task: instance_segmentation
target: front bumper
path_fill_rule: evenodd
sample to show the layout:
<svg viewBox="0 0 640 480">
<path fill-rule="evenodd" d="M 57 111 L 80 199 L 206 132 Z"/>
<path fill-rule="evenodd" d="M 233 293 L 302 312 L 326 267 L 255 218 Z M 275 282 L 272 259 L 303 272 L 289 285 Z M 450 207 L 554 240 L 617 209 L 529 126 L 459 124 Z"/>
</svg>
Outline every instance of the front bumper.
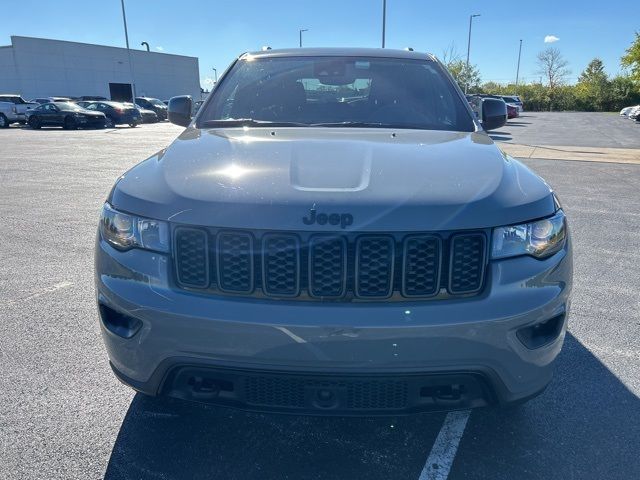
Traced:
<svg viewBox="0 0 640 480">
<path fill-rule="evenodd" d="M 154 110 L 157 116 L 159 121 L 162 121 L 167 120 L 168 116 L 168 113 L 166 109 L 156 109 L 158 110 Z"/>
<path fill-rule="evenodd" d="M 114 372 L 125 383 L 148 395 L 164 394 L 193 400 L 208 401 L 253 409 L 318 413 L 400 413 L 438 409 L 461 408 L 522 401 L 542 391 L 551 379 L 553 363 L 563 344 L 572 282 L 571 247 L 569 241 L 561 252 L 543 261 L 525 256 L 491 263 L 485 292 L 467 299 L 382 303 L 328 303 L 243 299 L 195 294 L 173 288 L 170 257 L 137 249 L 120 253 L 98 238 L 96 249 L 96 286 L 99 305 L 137 322 L 135 330 L 116 329 L 104 312 L 101 316 L 100 326 Z M 555 318 L 559 327 L 543 346 L 529 349 L 519 338 L 520 329 Z M 328 406 L 317 403 L 328 390 Z M 369 403 L 353 400 L 365 396 Z"/>
<path fill-rule="evenodd" d="M 135 123 L 142 123 L 142 117 L 141 115 L 133 114 L 125 114 L 119 116 L 115 118 L 114 124 L 119 125 L 123 124 L 128 125 Z"/>
</svg>

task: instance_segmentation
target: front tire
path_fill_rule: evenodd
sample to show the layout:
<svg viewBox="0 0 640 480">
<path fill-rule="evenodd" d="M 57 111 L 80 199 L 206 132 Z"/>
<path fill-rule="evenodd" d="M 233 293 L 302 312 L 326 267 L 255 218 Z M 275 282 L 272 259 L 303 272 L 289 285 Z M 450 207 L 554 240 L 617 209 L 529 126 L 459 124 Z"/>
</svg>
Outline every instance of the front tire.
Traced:
<svg viewBox="0 0 640 480">
<path fill-rule="evenodd" d="M 9 122 L 7 118 L 4 114 L 0 113 L 0 128 L 8 128 L 9 126 Z"/>
<path fill-rule="evenodd" d="M 40 121 L 39 121 L 37 117 L 31 117 L 28 122 L 29 126 L 33 129 L 40 129 L 41 127 Z"/>
<path fill-rule="evenodd" d="M 105 128 L 115 128 L 115 124 L 112 118 L 108 117 L 106 117 L 105 122 Z"/>
<path fill-rule="evenodd" d="M 139 125 L 138 122 L 132 122 L 134 123 L 130 123 L 129 126 L 132 128 L 134 128 L 138 126 Z"/>
<path fill-rule="evenodd" d="M 71 117 L 66 117 L 64 121 L 64 125 L 63 128 L 67 130 L 72 130 L 77 129 L 77 124 L 75 120 Z"/>
</svg>

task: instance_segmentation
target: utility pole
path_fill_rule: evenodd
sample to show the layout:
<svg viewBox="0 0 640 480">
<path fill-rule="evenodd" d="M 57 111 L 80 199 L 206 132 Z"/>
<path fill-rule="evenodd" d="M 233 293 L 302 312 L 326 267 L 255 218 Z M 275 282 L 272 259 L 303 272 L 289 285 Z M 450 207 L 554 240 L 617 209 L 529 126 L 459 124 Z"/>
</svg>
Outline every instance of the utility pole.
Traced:
<svg viewBox="0 0 640 480">
<path fill-rule="evenodd" d="M 302 33 L 308 31 L 308 29 L 300 29 L 299 32 L 299 47 L 302 48 Z"/>
<path fill-rule="evenodd" d="M 383 0 L 383 4 L 382 25 L 382 48 L 385 48 L 386 27 L 386 0 Z"/>
<path fill-rule="evenodd" d="M 126 46 L 128 54 L 130 74 L 131 78 L 132 103 L 136 104 L 135 103 L 136 94 L 135 89 L 135 84 L 134 69 L 131 57 L 131 52 L 129 47 L 129 43 L 127 26 L 125 8 L 124 0 L 121 0 L 122 12 L 124 28 L 125 34 Z"/>
<path fill-rule="evenodd" d="M 470 49 L 471 39 L 472 22 L 473 18 L 481 16 L 480 14 L 472 14 L 469 18 L 468 44 L 466 63 L 466 67 L 467 81 L 465 84 L 465 94 L 467 93 L 469 80 L 468 78 L 469 72 Z"/>
<path fill-rule="evenodd" d="M 516 90 L 517 90 L 519 79 L 519 72 L 521 56 L 522 44 L 522 39 L 520 39 L 519 44 L 519 50 L 517 66 L 516 80 L 515 84 Z"/>
</svg>

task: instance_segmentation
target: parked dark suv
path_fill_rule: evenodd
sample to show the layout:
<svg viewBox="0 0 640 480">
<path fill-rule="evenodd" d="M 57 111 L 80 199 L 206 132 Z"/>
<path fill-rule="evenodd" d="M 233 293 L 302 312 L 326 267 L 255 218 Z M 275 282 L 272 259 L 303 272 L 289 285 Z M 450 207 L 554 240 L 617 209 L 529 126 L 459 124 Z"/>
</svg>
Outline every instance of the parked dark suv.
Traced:
<svg viewBox="0 0 640 480">
<path fill-rule="evenodd" d="M 160 100 L 155 98 L 145 97 L 136 97 L 136 104 L 146 109 L 154 111 L 157 115 L 159 120 L 162 121 L 167 119 L 167 106 Z"/>
</svg>

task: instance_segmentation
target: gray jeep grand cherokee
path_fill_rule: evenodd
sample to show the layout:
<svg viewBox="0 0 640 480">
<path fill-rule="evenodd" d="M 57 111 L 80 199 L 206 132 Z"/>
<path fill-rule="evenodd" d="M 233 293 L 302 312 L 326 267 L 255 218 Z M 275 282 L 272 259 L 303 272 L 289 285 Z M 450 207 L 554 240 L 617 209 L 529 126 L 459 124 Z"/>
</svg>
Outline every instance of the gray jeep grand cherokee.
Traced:
<svg viewBox="0 0 640 480">
<path fill-rule="evenodd" d="M 141 392 L 258 410 L 319 414 L 393 414 L 522 402 L 540 393 L 551 379 L 553 364 L 564 342 L 572 281 L 571 245 L 565 216 L 551 188 L 524 165 L 502 153 L 484 131 L 504 123 L 504 103 L 485 103 L 483 131 L 454 81 L 434 57 L 416 52 L 372 49 L 297 49 L 243 54 L 231 65 L 193 120 L 190 97 L 174 97 L 169 104 L 169 120 L 188 128 L 167 148 L 134 167 L 117 181 L 102 210 L 95 256 L 97 298 L 101 328 L 113 371 L 121 381 Z"/>
</svg>

